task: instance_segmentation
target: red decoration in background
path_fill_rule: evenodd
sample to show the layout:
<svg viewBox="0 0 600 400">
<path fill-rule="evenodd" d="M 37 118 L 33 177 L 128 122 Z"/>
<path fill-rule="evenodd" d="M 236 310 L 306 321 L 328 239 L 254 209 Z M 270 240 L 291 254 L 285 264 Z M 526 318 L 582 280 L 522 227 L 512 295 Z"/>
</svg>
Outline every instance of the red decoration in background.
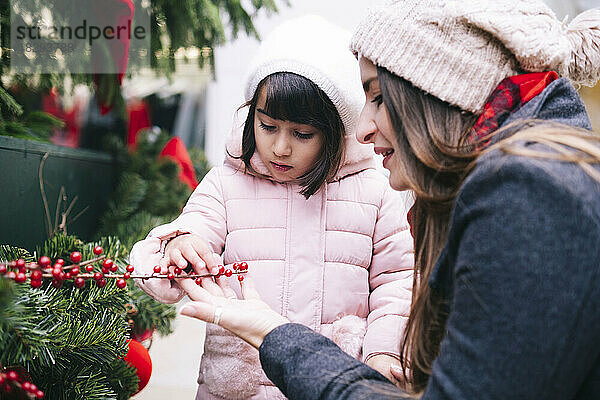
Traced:
<svg viewBox="0 0 600 400">
<path fill-rule="evenodd" d="M 136 369 L 136 373 L 139 379 L 138 391 L 135 394 L 139 393 L 147 384 L 150 378 L 152 371 L 152 364 L 150 356 L 147 349 L 142 344 L 135 340 L 130 339 L 128 343 L 129 349 L 125 359 L 125 361 Z"/>
<path fill-rule="evenodd" d="M 174 160 L 180 167 L 179 179 L 193 190 L 195 189 L 198 184 L 196 177 L 194 168 L 191 159 L 183 141 L 178 137 L 172 137 L 167 143 L 158 157 L 168 157 Z"/>
<path fill-rule="evenodd" d="M 130 150 L 135 150 L 137 146 L 137 136 L 138 132 L 151 126 L 151 125 L 147 104 L 140 100 L 133 100 L 127 104 L 128 125 L 127 144 Z"/>
<path fill-rule="evenodd" d="M 65 125 L 63 129 L 66 134 L 64 137 L 54 137 L 52 138 L 54 142 L 64 146 L 74 148 L 79 146 L 80 138 L 80 125 L 78 118 L 81 112 L 81 105 L 76 103 L 70 110 L 64 109 L 57 88 L 53 86 L 48 93 L 42 95 L 42 111 L 43 111 L 65 122 Z"/>
<path fill-rule="evenodd" d="M 115 90 L 119 90 L 125 72 L 127 68 L 131 31 L 131 24 L 134 14 L 134 5 L 132 0 L 106 0 L 93 3 L 96 15 L 98 26 L 115 26 L 113 27 L 125 26 L 128 28 L 125 32 L 121 32 L 120 37 L 110 41 L 108 49 L 115 65 L 116 74 L 104 74 L 102 70 L 98 73 L 94 73 L 94 81 L 101 115 L 104 115 L 111 110 L 117 97 Z M 95 66 L 103 65 L 107 56 L 97 45 L 92 47 L 92 65 Z"/>
</svg>

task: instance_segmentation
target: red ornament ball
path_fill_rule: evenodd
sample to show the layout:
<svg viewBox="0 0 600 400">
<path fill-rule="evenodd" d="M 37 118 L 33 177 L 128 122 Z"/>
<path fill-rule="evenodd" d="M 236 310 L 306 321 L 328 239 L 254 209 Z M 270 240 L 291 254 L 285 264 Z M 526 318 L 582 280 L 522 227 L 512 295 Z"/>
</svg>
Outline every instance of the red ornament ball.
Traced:
<svg viewBox="0 0 600 400">
<path fill-rule="evenodd" d="M 230 269 L 226 269 L 224 273 L 226 277 L 231 277 L 233 273 Z"/>
<path fill-rule="evenodd" d="M 43 268 L 48 266 L 51 264 L 51 260 L 50 258 L 46 256 L 43 256 L 39 258 L 38 263 Z M 23 266 L 24 268 L 24 265 Z"/>
<path fill-rule="evenodd" d="M 116 286 L 120 289 L 124 289 L 127 285 L 126 281 L 123 279 L 117 279 L 116 284 Z"/>
<path fill-rule="evenodd" d="M 126 270 L 127 272 L 132 273 L 134 272 L 134 267 L 131 265 L 127 265 Z"/>
<path fill-rule="evenodd" d="M 139 379 L 138 389 L 136 393 L 139 393 L 147 384 L 150 378 L 152 371 L 152 362 L 149 354 L 146 348 L 142 344 L 135 340 L 131 339 L 128 343 L 129 349 L 125 359 L 125 361 L 136 369 L 136 373 Z"/>
<path fill-rule="evenodd" d="M 79 277 L 77 277 L 74 281 L 74 286 L 79 289 L 83 288 L 85 285 L 85 280 L 83 278 Z"/>
<path fill-rule="evenodd" d="M 76 251 L 74 252 L 72 252 L 70 256 L 70 260 L 74 263 L 78 263 L 81 262 L 82 258 L 82 256 L 80 252 Z"/>
<path fill-rule="evenodd" d="M 96 255 L 98 255 L 102 254 L 103 250 L 104 249 L 100 246 L 95 246 L 93 249 L 93 253 Z"/>
<path fill-rule="evenodd" d="M 161 273 L 161 267 L 158 265 L 156 265 L 153 269 L 154 273 Z"/>
</svg>

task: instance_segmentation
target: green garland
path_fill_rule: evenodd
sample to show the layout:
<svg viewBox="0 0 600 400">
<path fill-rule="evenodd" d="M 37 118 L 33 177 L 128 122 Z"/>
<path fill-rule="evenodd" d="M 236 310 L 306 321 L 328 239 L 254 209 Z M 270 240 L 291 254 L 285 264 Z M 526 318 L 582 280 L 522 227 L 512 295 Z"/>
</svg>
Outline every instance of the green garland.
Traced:
<svg viewBox="0 0 600 400">
<path fill-rule="evenodd" d="M 133 368 L 124 361 L 132 322 L 135 331 L 157 330 L 160 334 L 168 334 L 172 332 L 171 323 L 176 315 L 174 307 L 156 302 L 129 281 L 127 290 L 117 289 L 114 279 L 109 279 L 105 288 L 98 288 L 89 280 L 83 289 L 76 289 L 71 281 L 66 281 L 61 288 L 54 288 L 47 279 L 39 289 L 33 289 L 27 284 L 17 284 L 0 276 L 0 364 L 7 369 L 14 366 L 25 368 L 34 383 L 45 392 L 48 399 L 81 400 L 128 399 L 137 389 L 138 379 Z M 0 261 L 7 261 L 22 258 L 30 262 L 42 255 L 68 260 L 71 251 L 81 251 L 84 260 L 94 258 L 93 247 L 101 245 L 107 257 L 112 258 L 122 274 L 127 264 L 124 258 L 125 249 L 116 237 L 104 238 L 98 241 L 85 244 L 73 236 L 58 235 L 50 239 L 31 254 L 26 250 L 4 245 L 0 247 Z M 138 313 L 131 313 L 131 308 L 137 309 Z M 99 264 L 94 270 L 101 270 Z"/>
</svg>

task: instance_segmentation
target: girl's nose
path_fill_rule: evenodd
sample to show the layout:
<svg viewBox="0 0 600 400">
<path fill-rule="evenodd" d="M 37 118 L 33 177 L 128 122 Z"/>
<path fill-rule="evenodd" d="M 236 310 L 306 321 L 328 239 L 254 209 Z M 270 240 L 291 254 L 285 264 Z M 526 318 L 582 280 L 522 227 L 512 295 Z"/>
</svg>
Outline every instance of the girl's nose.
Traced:
<svg viewBox="0 0 600 400">
<path fill-rule="evenodd" d="M 291 153 L 291 146 L 289 141 L 287 137 L 287 133 L 283 132 L 279 132 L 273 143 L 273 152 L 277 157 L 289 156 Z"/>
<path fill-rule="evenodd" d="M 370 143 L 374 143 L 377 130 L 377 127 L 374 122 L 372 118 L 370 118 L 364 108 L 363 108 L 358 121 L 357 132 L 356 136 L 357 136 L 358 141 L 365 144 Z"/>
</svg>

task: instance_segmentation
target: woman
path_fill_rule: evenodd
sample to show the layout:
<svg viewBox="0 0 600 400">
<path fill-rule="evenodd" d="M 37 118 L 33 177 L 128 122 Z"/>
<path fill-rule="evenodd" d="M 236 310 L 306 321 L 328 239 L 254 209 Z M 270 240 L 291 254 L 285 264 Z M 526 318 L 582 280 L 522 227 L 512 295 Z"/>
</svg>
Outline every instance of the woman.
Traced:
<svg viewBox="0 0 600 400">
<path fill-rule="evenodd" d="M 426 399 L 600 399 L 600 251 L 600 140 L 589 131 L 590 125 L 583 104 L 569 81 L 593 85 L 600 75 L 600 9 L 583 13 L 566 28 L 541 1 L 417 1 L 395 1 L 368 14 L 354 34 L 350 48 L 358 55 L 366 98 L 357 133 L 363 142 L 374 143 L 375 151 L 384 155 L 384 166 L 390 170 L 390 184 L 396 189 L 413 189 L 417 198 L 410 217 L 415 244 L 415 279 L 411 311 L 402 349 L 403 371 L 412 393 Z M 250 286 L 245 288 L 246 301 L 225 299 L 231 289 L 211 282 L 202 288 L 183 282 L 191 297 L 199 301 L 189 304 L 182 313 L 224 326 L 259 349 L 262 365 L 270 379 L 291 399 L 384 398 L 405 396 L 374 371 L 342 354 L 331 342 L 267 310 Z"/>
</svg>

